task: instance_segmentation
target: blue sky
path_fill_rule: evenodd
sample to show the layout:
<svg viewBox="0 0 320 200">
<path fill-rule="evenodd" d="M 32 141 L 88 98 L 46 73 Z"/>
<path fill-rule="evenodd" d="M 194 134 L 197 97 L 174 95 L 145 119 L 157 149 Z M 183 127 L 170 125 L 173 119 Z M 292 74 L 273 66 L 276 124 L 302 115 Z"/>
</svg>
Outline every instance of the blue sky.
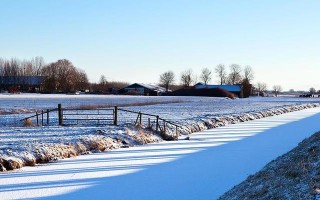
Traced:
<svg viewBox="0 0 320 200">
<path fill-rule="evenodd" d="M 159 74 L 168 70 L 172 70 L 176 73 L 178 81 L 181 71 L 191 68 L 195 73 L 199 73 L 204 66 L 213 69 L 217 65 L 221 63 L 228 65 L 235 63 L 245 66 L 250 64 L 255 72 L 255 82 L 259 81 L 268 83 L 269 88 L 276 84 L 282 85 L 284 89 L 308 90 L 311 86 L 320 89 L 320 72 L 320 1 L 280 0 L 230 0 L 212 1 L 196 0 L 192 1 L 184 0 L 160 0 L 156 1 L 144 0 L 129 1 L 121 0 L 27 0 L 0 0 L 0 57 L 9 58 L 13 57 L 27 59 L 37 56 L 43 56 L 47 62 L 52 62 L 58 59 L 66 58 L 72 61 L 75 66 L 85 70 L 91 81 L 98 81 L 102 73 L 111 80 L 134 82 L 157 83 L 159 78 Z M 215 83 L 219 80 L 215 78 L 211 81 Z"/>
</svg>

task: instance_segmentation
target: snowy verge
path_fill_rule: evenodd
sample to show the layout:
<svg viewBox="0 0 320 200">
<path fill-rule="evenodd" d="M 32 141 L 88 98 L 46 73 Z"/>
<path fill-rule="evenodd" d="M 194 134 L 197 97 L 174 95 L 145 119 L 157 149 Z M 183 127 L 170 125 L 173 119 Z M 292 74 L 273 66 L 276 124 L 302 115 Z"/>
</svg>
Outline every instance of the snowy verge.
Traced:
<svg viewBox="0 0 320 200">
<path fill-rule="evenodd" d="M 180 125 L 178 131 L 179 135 L 187 135 L 196 132 L 228 125 L 229 124 L 234 124 L 247 121 L 264 118 L 287 113 L 320 106 L 320 103 L 307 103 L 309 104 L 304 104 L 289 106 L 285 106 L 278 108 L 269 109 L 264 111 L 256 112 L 250 112 L 238 115 L 230 115 L 222 116 L 211 118 L 205 118 L 194 120 L 187 120 L 184 124 Z M 175 127 L 169 125 L 170 131 L 166 132 L 174 138 L 175 132 Z"/>
<path fill-rule="evenodd" d="M 142 145 L 142 144 L 158 142 L 162 141 L 161 137 L 151 131 L 145 130 L 135 127 L 126 127 L 123 134 L 120 130 L 116 133 L 109 133 L 105 130 L 96 129 L 89 135 L 77 137 L 78 139 L 68 143 L 36 143 L 21 150 L 18 149 L 14 151 L 9 149 L 0 154 L 0 171 L 14 170 L 26 166 L 34 166 L 39 163 L 44 163 L 57 160 L 59 159 L 68 158 L 83 154 L 89 154 L 93 152 L 109 151 L 109 150 L 121 148 L 125 148 L 136 145 Z"/>
<path fill-rule="evenodd" d="M 69 142 L 43 143 L 38 143 L 32 144 L 26 149 L 9 150 L 0 152 L 0 171 L 12 170 L 20 168 L 24 166 L 33 166 L 39 163 L 43 163 L 76 156 L 82 154 L 86 154 L 97 151 L 106 151 L 114 149 L 149 143 L 158 142 L 165 140 L 174 140 L 180 135 L 186 135 L 204 130 L 228 125 L 266 117 L 273 116 L 309 108 L 319 107 L 320 103 L 311 103 L 307 104 L 297 105 L 271 109 L 259 112 L 252 112 L 239 115 L 231 115 L 212 118 L 204 118 L 197 120 L 189 120 L 184 122 L 180 127 L 176 133 L 176 127 L 168 125 L 166 133 L 157 133 L 153 130 L 149 130 L 143 127 L 139 128 L 135 127 L 125 127 L 125 131 L 112 133 L 109 129 L 105 130 L 97 128 L 88 135 L 82 136 L 75 140 Z"/>
</svg>

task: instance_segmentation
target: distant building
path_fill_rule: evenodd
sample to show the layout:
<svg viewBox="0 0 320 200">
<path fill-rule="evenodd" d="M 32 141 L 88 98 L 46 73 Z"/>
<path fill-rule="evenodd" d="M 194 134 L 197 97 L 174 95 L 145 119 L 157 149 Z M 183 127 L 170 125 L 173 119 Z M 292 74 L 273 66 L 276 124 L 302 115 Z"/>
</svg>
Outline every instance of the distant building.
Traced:
<svg viewBox="0 0 320 200">
<path fill-rule="evenodd" d="M 45 76 L 0 76 L 0 90 L 3 91 L 5 90 L 11 92 L 19 92 L 23 91 L 28 92 L 38 92 L 41 90 L 41 86 Z"/>
<path fill-rule="evenodd" d="M 196 89 L 212 89 L 219 88 L 221 89 L 232 93 L 239 97 L 242 97 L 242 93 L 243 93 L 242 89 L 242 85 L 236 84 L 238 85 L 206 85 L 202 83 L 198 83 L 193 87 Z"/>
<path fill-rule="evenodd" d="M 155 85 L 139 83 L 135 83 L 133 84 L 132 84 L 119 90 L 119 94 L 126 94 L 137 95 L 154 96 L 158 96 L 166 92 L 166 89 L 162 87 Z"/>
</svg>

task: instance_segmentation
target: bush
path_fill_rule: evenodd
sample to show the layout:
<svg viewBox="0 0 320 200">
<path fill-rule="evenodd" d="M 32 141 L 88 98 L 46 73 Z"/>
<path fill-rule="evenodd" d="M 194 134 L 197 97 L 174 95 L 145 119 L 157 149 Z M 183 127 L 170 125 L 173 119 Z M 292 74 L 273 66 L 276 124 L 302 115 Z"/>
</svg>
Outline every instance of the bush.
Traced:
<svg viewBox="0 0 320 200">
<path fill-rule="evenodd" d="M 23 126 L 30 127 L 30 126 L 34 126 L 33 122 L 32 122 L 31 118 L 28 118 L 24 120 L 24 122 Z"/>
</svg>

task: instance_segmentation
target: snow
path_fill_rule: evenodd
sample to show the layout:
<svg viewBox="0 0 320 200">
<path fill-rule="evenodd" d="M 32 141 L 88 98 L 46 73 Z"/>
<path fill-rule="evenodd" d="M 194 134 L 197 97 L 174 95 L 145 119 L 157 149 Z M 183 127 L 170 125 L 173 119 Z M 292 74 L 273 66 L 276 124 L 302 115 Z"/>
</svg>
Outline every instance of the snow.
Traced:
<svg viewBox="0 0 320 200">
<path fill-rule="evenodd" d="M 0 125 L 19 125 L 19 120 L 25 117 L 33 114 L 37 110 L 57 108 L 57 104 L 62 104 L 62 108 L 85 106 L 126 106 L 130 106 L 129 110 L 133 110 L 151 114 L 156 114 L 165 119 L 173 122 L 180 123 L 188 122 L 185 120 L 194 120 L 206 118 L 212 118 L 218 116 L 240 114 L 247 112 L 256 112 L 278 107 L 308 103 L 319 102 L 320 98 L 311 98 L 281 97 L 277 98 L 269 97 L 259 97 L 243 99 L 238 99 L 232 100 L 223 98 L 209 97 L 170 97 L 162 96 L 158 97 L 146 96 L 103 95 L 74 95 L 52 94 L 43 95 L 41 94 L 24 94 L 12 95 L 0 94 L 0 113 L 7 114 L 2 116 L 0 119 Z M 138 103 L 144 104 L 159 103 L 154 105 L 138 106 L 131 106 Z M 20 113 L 30 113 L 23 115 Z M 16 114 L 9 114 L 11 113 L 18 113 Z"/>
<path fill-rule="evenodd" d="M 242 181 L 249 175 L 258 171 L 267 163 L 291 149 L 304 139 L 320 129 L 320 108 L 312 108 L 299 111 L 242 123 L 229 125 L 192 134 L 189 140 L 185 140 L 185 136 L 181 136 L 178 141 L 157 143 L 76 157 L 33 167 L 25 167 L 15 171 L 0 173 L 0 199 L 28 199 L 32 198 L 61 199 L 199 199 L 215 199 L 234 186 Z"/>
<path fill-rule="evenodd" d="M 86 105 L 108 105 L 106 106 L 114 105 L 123 105 L 135 103 L 165 102 L 169 102 L 173 100 L 179 101 L 184 99 L 181 97 L 176 97 L 142 96 L 116 95 L 93 95 L 89 94 L 81 95 L 54 94 L 37 94 L 23 93 L 21 94 L 0 94 L 0 110 L 13 109 L 21 109 L 19 108 L 28 109 L 46 109 L 57 108 L 57 104 L 61 104 L 65 107 L 74 107 Z"/>
<path fill-rule="evenodd" d="M 54 160 L 85 153 L 94 150 L 114 149 L 123 146 L 122 142 L 130 146 L 138 144 L 161 141 L 162 139 L 155 135 L 149 134 L 134 135 L 140 131 L 133 129 L 132 125 L 126 125 L 130 122 L 133 123 L 136 119 L 136 114 L 131 114 L 119 112 L 119 122 L 120 126 L 98 126 L 91 124 L 71 127 L 65 126 L 61 127 L 57 126 L 29 127 L 15 127 L 9 126 L 0 128 L 0 158 L 14 157 L 19 159 L 19 166 L 32 165 L 36 162 L 40 162 Z M 160 104 L 149 106 L 133 106 L 129 108 L 137 111 L 144 110 L 150 113 L 159 113 L 168 119 L 175 120 L 177 124 L 182 125 L 178 130 L 179 134 L 186 134 L 214 127 L 226 125 L 232 123 L 237 123 L 254 119 L 296 110 L 306 108 L 303 106 L 274 108 L 275 105 L 281 105 L 281 100 L 286 103 L 282 105 L 295 105 L 297 100 L 285 99 L 275 100 L 268 98 L 262 101 L 262 98 L 255 98 L 247 100 L 239 100 L 235 101 L 222 98 L 201 98 L 191 98 L 193 101 L 178 103 Z M 167 125 L 167 132 L 168 136 L 176 136 L 175 127 Z M 243 111 L 252 111 L 263 110 L 267 108 L 270 110 L 263 114 L 259 113 L 244 114 Z M 16 121 L 24 115 L 9 115 L 10 117 L 15 116 L 14 118 L 3 117 L 0 121 L 14 119 Z M 57 113 L 51 113 L 50 116 L 54 118 L 49 121 L 57 121 Z M 6 169 L 15 169 L 16 167 L 7 165 Z M 144 123 L 148 119 L 144 117 L 143 119 Z M 130 99 L 131 103 L 134 103 L 134 99 Z M 137 96 L 135 99 L 141 100 Z M 197 111 L 193 108 L 197 106 Z M 187 114 L 182 117 L 182 113 Z M 316 107 L 320 104 L 314 104 Z M 234 113 L 240 113 L 236 116 Z M 164 102 L 169 99 L 164 99 Z"/>
</svg>

